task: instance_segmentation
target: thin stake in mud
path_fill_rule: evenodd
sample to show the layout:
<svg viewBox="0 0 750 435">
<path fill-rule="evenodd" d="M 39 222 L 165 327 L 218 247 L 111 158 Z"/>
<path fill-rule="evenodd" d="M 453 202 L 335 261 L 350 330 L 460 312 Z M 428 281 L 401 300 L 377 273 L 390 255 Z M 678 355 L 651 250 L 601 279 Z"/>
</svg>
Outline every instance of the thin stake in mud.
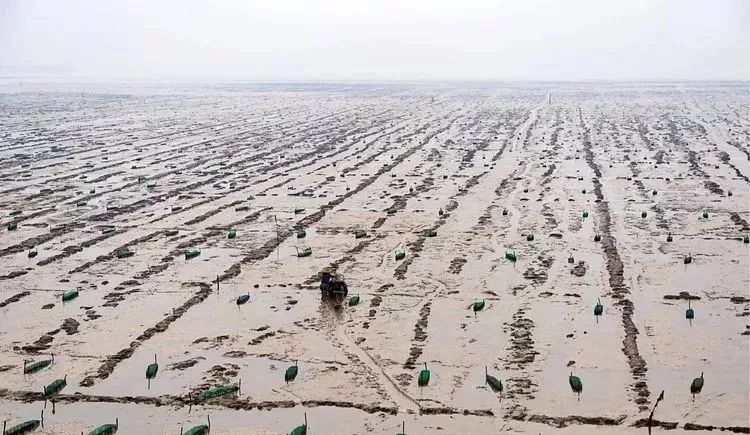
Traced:
<svg viewBox="0 0 750 435">
<path fill-rule="evenodd" d="M 218 274 L 216 278 L 217 290 L 217 294 L 219 293 L 220 289 L 220 278 Z"/>
<path fill-rule="evenodd" d="M 277 261 L 279 261 L 280 249 L 280 241 L 278 223 L 276 214 L 274 214 L 274 218 L 276 235 L 277 256 Z"/>
<path fill-rule="evenodd" d="M 657 399 L 655 404 L 650 414 L 648 422 L 648 429 L 649 435 L 651 434 L 651 429 L 653 417 L 654 414 L 657 406 L 658 406 L 659 402 L 663 400 L 664 398 L 664 390 L 662 390 L 662 391 Z"/>
<path fill-rule="evenodd" d="M 396 434 L 397 435 L 406 435 L 405 428 L 405 422 L 406 421 L 402 422 L 402 431 Z"/>
</svg>

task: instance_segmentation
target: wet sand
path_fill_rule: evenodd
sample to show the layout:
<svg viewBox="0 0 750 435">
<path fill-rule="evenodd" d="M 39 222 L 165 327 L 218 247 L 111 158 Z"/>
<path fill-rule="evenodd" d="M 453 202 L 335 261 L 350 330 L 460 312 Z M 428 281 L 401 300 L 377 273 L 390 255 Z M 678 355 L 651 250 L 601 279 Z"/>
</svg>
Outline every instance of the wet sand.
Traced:
<svg viewBox="0 0 750 435">
<path fill-rule="evenodd" d="M 67 374 L 67 385 L 46 408 L 44 433 L 79 433 L 119 418 L 119 433 L 173 434 L 211 418 L 213 434 L 286 434 L 307 417 L 311 434 L 394 434 L 405 421 L 407 433 L 497 433 L 624 434 L 647 433 L 648 417 L 662 389 L 666 394 L 654 413 L 653 433 L 750 432 L 750 245 L 742 242 L 750 232 L 750 122 L 744 109 L 750 102 L 746 84 L 497 85 L 473 86 L 328 84 L 165 86 L 0 81 L 0 319 L 0 413 L 10 426 L 38 416 L 45 405 L 43 387 Z M 319 271 L 332 265 L 362 302 L 338 307 L 320 299 Z M 200 401 L 197 392 L 242 380 L 240 394 Z M 36 373 L 23 375 L 23 360 L 46 360 L 52 353 L 55 363 Z M 149 386 L 144 372 L 156 354 L 160 370 Z M 432 374 L 428 386 L 418 387 L 416 378 L 426 362 Z M 485 367 L 504 384 L 496 393 L 485 382 Z M 701 393 L 691 396 L 690 383 L 703 372 L 706 381 Z M 572 391 L 567 378 L 572 371 L 584 384 L 580 396 Z M 283 372 L 297 360 L 300 374 L 287 384 Z M 80 296 L 63 304 L 62 293 L 77 288 Z M 475 313 L 471 303 L 484 299 L 485 309 Z M 234 300 L 246 293 L 250 302 L 239 307 Z M 309 257 L 296 256 L 302 246 L 313 249 Z M 201 255 L 187 261 L 185 251 L 196 249 Z M 689 299 L 696 318 L 684 318 Z M 601 317 L 593 314 L 598 299 L 604 307 Z M 120 248 L 135 254 L 118 259 Z"/>
</svg>

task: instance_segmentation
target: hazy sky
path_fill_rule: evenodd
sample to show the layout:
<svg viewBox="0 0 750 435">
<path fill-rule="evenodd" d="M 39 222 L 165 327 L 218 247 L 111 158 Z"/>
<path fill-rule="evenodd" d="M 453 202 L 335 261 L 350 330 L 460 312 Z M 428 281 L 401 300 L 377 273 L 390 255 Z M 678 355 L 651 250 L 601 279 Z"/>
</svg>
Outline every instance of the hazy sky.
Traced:
<svg viewBox="0 0 750 435">
<path fill-rule="evenodd" d="M 0 0 L 0 75 L 40 66 L 68 66 L 74 76 L 108 78 L 295 80 L 527 80 L 750 79 L 750 0 L 487 0 L 301 0 L 297 1 L 203 0 Z"/>
</svg>

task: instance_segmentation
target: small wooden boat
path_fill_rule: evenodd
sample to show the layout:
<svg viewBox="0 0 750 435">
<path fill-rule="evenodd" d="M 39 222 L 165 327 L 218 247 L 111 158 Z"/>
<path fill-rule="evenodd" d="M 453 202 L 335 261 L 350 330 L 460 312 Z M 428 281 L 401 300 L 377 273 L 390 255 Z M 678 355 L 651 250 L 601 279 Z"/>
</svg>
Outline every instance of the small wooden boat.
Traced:
<svg viewBox="0 0 750 435">
<path fill-rule="evenodd" d="M 598 298 L 597 304 L 595 306 L 594 311 L 594 315 L 597 316 L 601 316 L 603 313 L 603 306 Z"/>
<path fill-rule="evenodd" d="M 515 263 L 517 260 L 517 256 L 515 252 L 516 251 L 510 252 L 506 251 L 505 254 L 505 258 L 513 263 Z"/>
<path fill-rule="evenodd" d="M 599 234 L 595 234 L 594 239 L 595 242 L 597 242 L 601 241 L 601 235 Z"/>
<path fill-rule="evenodd" d="M 29 259 L 30 258 L 33 258 L 37 256 L 38 255 L 38 251 L 36 249 L 33 249 L 29 250 L 27 255 Z"/>
<path fill-rule="evenodd" d="M 508 213 L 509 213 L 507 209 L 504 208 L 502 212 L 503 217 L 504 216 L 508 215 Z"/>
<path fill-rule="evenodd" d="M 503 388 L 503 386 L 500 380 L 488 374 L 488 369 L 486 366 L 485 371 L 485 376 L 486 382 L 494 392 L 502 392 Z"/>
<path fill-rule="evenodd" d="M 367 236 L 367 232 L 366 231 L 362 229 L 357 229 L 359 230 L 355 230 L 355 239 L 359 239 L 364 238 Z"/>
<path fill-rule="evenodd" d="M 195 426 L 184 433 L 184 435 L 206 435 L 210 433 L 211 424 L 210 420 L 210 416 L 207 416 L 207 420 L 208 424 L 206 425 L 201 425 Z M 183 435 L 182 428 L 181 430 L 181 435 Z"/>
<path fill-rule="evenodd" d="M 64 389 L 67 384 L 67 375 L 65 375 L 63 379 L 57 379 L 48 385 L 44 387 L 43 392 L 45 397 L 49 397 L 53 396 L 58 393 L 63 389 Z"/>
<path fill-rule="evenodd" d="M 425 237 L 433 237 L 437 236 L 437 232 L 436 231 L 431 229 L 432 230 L 428 230 L 425 235 L 427 236 Z"/>
<path fill-rule="evenodd" d="M 485 301 L 483 300 L 479 301 L 475 301 L 472 305 L 473 310 L 475 313 L 484 309 L 485 305 Z"/>
<path fill-rule="evenodd" d="M 743 243 L 746 244 L 750 244 L 750 236 L 746 235 L 745 235 L 743 239 Z"/>
<path fill-rule="evenodd" d="M 85 206 L 87 205 L 87 201 L 84 200 L 80 200 L 76 202 L 76 206 L 78 207 Z"/>
<path fill-rule="evenodd" d="M 689 254 L 688 256 L 684 257 L 684 264 L 691 264 L 693 260 L 692 256 Z"/>
<path fill-rule="evenodd" d="M 114 232 L 115 230 L 115 228 L 113 227 L 109 227 L 102 229 L 102 234 L 109 234 Z"/>
<path fill-rule="evenodd" d="M 355 306 L 359 304 L 360 302 L 360 297 L 359 295 L 355 295 L 349 298 L 348 305 L 351 306 Z"/>
<path fill-rule="evenodd" d="M 114 424 L 105 424 L 98 427 L 90 432 L 89 431 L 89 435 L 109 435 L 114 434 L 118 431 L 119 423 L 117 418 Z"/>
<path fill-rule="evenodd" d="M 146 371 L 146 378 L 150 380 L 156 376 L 158 371 L 158 367 L 157 356 L 155 353 L 154 358 L 154 363 L 148 365 Z"/>
<path fill-rule="evenodd" d="M 62 301 L 65 302 L 72 300 L 78 297 L 79 295 L 79 291 L 77 290 L 71 290 L 63 293 L 62 297 Z"/>
<path fill-rule="evenodd" d="M 306 416 L 306 412 L 304 415 L 304 419 L 305 423 L 302 425 L 296 427 L 291 431 L 289 435 L 307 435 L 308 425 Z"/>
<path fill-rule="evenodd" d="M 305 209 L 303 208 L 295 208 L 294 210 L 294 214 L 300 214 L 305 212 Z"/>
<path fill-rule="evenodd" d="M 694 378 L 691 384 L 690 388 L 691 394 L 695 395 L 696 394 L 700 393 L 703 387 L 704 383 L 704 377 L 703 372 L 702 372 L 700 377 L 696 378 Z"/>
<path fill-rule="evenodd" d="M 236 230 L 234 229 L 230 229 L 228 233 L 228 239 L 232 239 L 236 238 Z"/>
<path fill-rule="evenodd" d="M 199 250 L 194 250 L 190 251 L 187 251 L 185 254 L 185 259 L 187 260 L 192 259 L 198 257 L 201 253 L 201 251 Z"/>
<path fill-rule="evenodd" d="M 250 298 L 249 293 L 248 294 L 242 295 L 239 296 L 236 300 L 236 304 L 238 305 L 242 305 L 248 302 Z"/>
<path fill-rule="evenodd" d="M 219 386 L 200 392 L 197 396 L 199 400 L 205 400 L 221 396 L 235 393 L 240 391 L 241 379 L 239 384 L 235 384 Z"/>
<path fill-rule="evenodd" d="M 42 410 L 40 420 L 28 420 L 12 427 L 6 430 L 6 422 L 3 423 L 3 435 L 18 435 L 25 434 L 31 432 L 40 427 L 44 427 L 44 410 Z"/>
<path fill-rule="evenodd" d="M 52 354 L 51 359 L 45 360 L 41 360 L 36 362 L 28 363 L 24 360 L 23 371 L 24 374 L 32 374 L 37 372 L 51 365 L 54 361 L 54 356 Z"/>
<path fill-rule="evenodd" d="M 285 372 L 285 382 L 288 383 L 291 381 L 294 381 L 298 373 L 298 364 L 296 360 L 294 365 L 287 368 Z"/>
<path fill-rule="evenodd" d="M 10 213 L 9 211 L 9 216 L 17 216 L 21 214 L 22 214 L 22 210 L 18 209 L 14 210 L 13 209 Z"/>
<path fill-rule="evenodd" d="M 708 219 L 709 217 L 709 213 L 706 211 L 704 211 L 702 215 L 702 216 L 704 219 Z"/>
<path fill-rule="evenodd" d="M 567 260 L 569 264 L 574 264 L 575 262 L 575 260 L 571 253 L 571 255 L 567 258 L 569 259 Z"/>
<path fill-rule="evenodd" d="M 405 258 L 405 252 L 401 249 L 397 249 L 395 252 L 395 260 L 397 261 L 401 260 Z"/>
<path fill-rule="evenodd" d="M 580 193 L 585 194 L 587 193 L 587 191 L 585 188 L 581 190 L 583 191 Z"/>
<path fill-rule="evenodd" d="M 582 383 L 579 377 L 575 376 L 571 372 L 569 376 L 569 383 L 573 391 L 579 394 L 579 396 L 582 391 Z"/>
<path fill-rule="evenodd" d="M 666 239 L 667 242 L 673 242 L 673 237 L 670 232 L 669 234 L 668 232 L 668 235 Z"/>
<path fill-rule="evenodd" d="M 690 301 L 688 301 L 689 306 L 685 313 L 686 319 L 692 320 L 693 318 L 694 320 L 694 311 L 691 306 Z"/>
<path fill-rule="evenodd" d="M 17 230 L 17 223 L 13 222 L 8 222 L 10 223 L 6 224 L 6 227 L 8 231 L 13 231 Z"/>
<path fill-rule="evenodd" d="M 175 236 L 179 234 L 179 230 L 175 229 L 171 230 L 169 230 L 165 231 L 165 235 L 169 237 L 171 237 Z"/>
<path fill-rule="evenodd" d="M 645 211 L 644 211 L 641 213 L 641 217 L 644 218 L 648 217 L 647 216 L 647 212 Z"/>
<path fill-rule="evenodd" d="M 527 235 L 526 238 L 527 241 L 534 241 L 534 237 L 533 233 L 531 233 Z"/>
<path fill-rule="evenodd" d="M 157 187 L 156 183 L 150 183 L 145 186 L 149 189 L 152 189 Z"/>
<path fill-rule="evenodd" d="M 309 247 L 305 247 L 301 249 L 297 248 L 297 256 L 300 257 L 307 257 L 311 255 L 312 251 L 313 250 Z"/>
<path fill-rule="evenodd" d="M 582 213 L 582 217 L 584 218 L 588 218 L 589 214 L 588 211 L 583 211 Z M 585 191 L 584 192 L 585 194 Z"/>
<path fill-rule="evenodd" d="M 727 194 L 728 198 L 729 197 L 733 196 L 733 192 L 732 191 L 728 191 Z"/>
<path fill-rule="evenodd" d="M 121 248 L 116 251 L 116 256 L 118 259 L 127 258 L 131 257 L 135 255 L 135 252 L 131 251 L 127 248 Z"/>
<path fill-rule="evenodd" d="M 235 211 L 241 212 L 245 211 L 249 211 L 249 206 L 241 206 L 236 208 L 235 207 Z"/>
<path fill-rule="evenodd" d="M 418 386 L 423 387 L 428 385 L 430 380 L 430 371 L 427 367 L 427 363 L 424 363 L 424 369 L 420 371 L 419 375 L 418 376 Z"/>
<path fill-rule="evenodd" d="M 445 213 L 444 212 L 442 208 L 440 208 L 438 212 L 438 215 L 441 216 Z"/>
<path fill-rule="evenodd" d="M 305 238 L 306 236 L 306 231 L 304 229 L 300 229 L 297 233 L 297 238 L 300 239 Z"/>
</svg>

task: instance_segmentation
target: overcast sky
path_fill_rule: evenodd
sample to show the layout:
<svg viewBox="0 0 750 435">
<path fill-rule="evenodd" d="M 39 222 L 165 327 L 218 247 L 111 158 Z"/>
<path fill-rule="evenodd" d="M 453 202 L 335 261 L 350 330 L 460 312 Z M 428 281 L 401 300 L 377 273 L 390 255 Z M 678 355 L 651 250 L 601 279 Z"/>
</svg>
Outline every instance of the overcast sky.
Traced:
<svg viewBox="0 0 750 435">
<path fill-rule="evenodd" d="M 271 0 L 267 1 L 233 0 L 0 0 L 0 75 L 51 66 L 68 68 L 72 76 L 106 78 L 293 80 L 576 80 L 705 79 L 750 80 L 750 0 L 449 0 Z"/>
</svg>

